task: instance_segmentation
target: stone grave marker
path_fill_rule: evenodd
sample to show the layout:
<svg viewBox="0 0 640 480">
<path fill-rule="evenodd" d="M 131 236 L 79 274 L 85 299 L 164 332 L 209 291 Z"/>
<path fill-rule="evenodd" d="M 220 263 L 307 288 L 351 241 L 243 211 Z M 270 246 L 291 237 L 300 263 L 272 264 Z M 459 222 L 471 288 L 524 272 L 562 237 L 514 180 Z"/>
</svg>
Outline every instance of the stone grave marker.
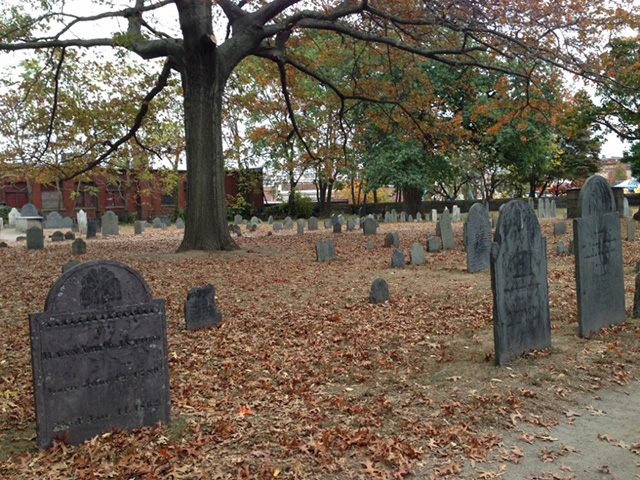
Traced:
<svg viewBox="0 0 640 480">
<path fill-rule="evenodd" d="M 545 218 L 545 211 L 544 198 L 539 198 L 538 201 L 538 218 Z"/>
<path fill-rule="evenodd" d="M 215 304 L 215 289 L 213 285 L 208 284 L 202 287 L 194 287 L 188 293 L 184 306 L 186 325 L 186 330 L 191 330 L 214 326 L 218 324 L 222 321 L 222 314 Z"/>
<path fill-rule="evenodd" d="M 501 365 L 528 351 L 542 349 L 551 346 L 551 337 L 547 273 L 546 239 L 541 236 L 539 223 L 533 211 L 528 204 L 520 200 L 512 200 L 501 208 L 494 239 L 491 248 L 491 278 L 493 297 L 493 307 L 495 358 L 496 364 Z"/>
<path fill-rule="evenodd" d="M 155 217 L 153 220 L 153 228 L 156 229 L 161 229 L 163 225 L 163 224 L 162 220 L 158 217 Z"/>
<path fill-rule="evenodd" d="M 337 214 L 332 214 L 330 218 L 331 226 L 335 226 L 338 222 L 339 224 L 339 218 Z"/>
<path fill-rule="evenodd" d="M 243 219 L 242 215 L 236 214 L 234 217 L 234 224 L 239 225 L 243 223 Z"/>
<path fill-rule="evenodd" d="M 423 248 L 419 243 L 415 242 L 412 246 L 410 252 L 410 265 L 420 265 L 424 264 L 425 260 L 425 252 Z"/>
<path fill-rule="evenodd" d="M 370 250 L 374 248 L 374 244 L 373 241 L 368 241 L 365 247 L 368 250 Z"/>
<path fill-rule="evenodd" d="M 67 216 L 63 217 L 62 218 L 62 228 L 69 229 L 73 228 L 74 227 L 73 220 L 69 217 L 65 217 Z"/>
<path fill-rule="evenodd" d="M 419 212 L 417 212 L 415 221 L 418 222 L 422 222 L 422 214 Z"/>
<path fill-rule="evenodd" d="M 339 214 L 338 217 L 338 222 L 343 226 L 347 225 L 346 224 L 346 221 L 343 215 L 341 214 Z"/>
<path fill-rule="evenodd" d="M 366 209 L 364 206 L 360 206 L 358 210 L 358 217 L 361 218 L 365 217 L 366 215 Z"/>
<path fill-rule="evenodd" d="M 118 218 L 116 214 L 111 211 L 107 211 L 102 217 L 102 229 L 101 231 L 103 236 L 110 235 L 118 235 L 119 233 Z"/>
<path fill-rule="evenodd" d="M 438 216 L 437 211 L 436 209 L 432 209 L 431 214 L 431 221 L 435 223 L 436 222 L 438 221 Z"/>
<path fill-rule="evenodd" d="M 389 212 L 385 212 L 384 216 L 384 220 L 382 220 L 386 223 L 390 223 L 391 221 L 391 213 Z"/>
<path fill-rule="evenodd" d="M 235 233 L 237 237 L 241 237 L 242 235 L 241 228 L 239 224 L 231 224 L 229 227 L 230 232 Z"/>
<path fill-rule="evenodd" d="M 635 239 L 635 230 L 636 228 L 635 221 L 633 218 L 629 218 L 627 222 L 627 241 L 634 241 Z"/>
<path fill-rule="evenodd" d="M 94 218 L 90 218 L 87 223 L 87 227 L 86 238 L 92 238 L 96 236 L 98 228 L 98 220 Z"/>
<path fill-rule="evenodd" d="M 283 227 L 281 223 L 274 223 L 273 226 L 273 230 L 275 231 L 279 231 L 283 229 Z"/>
<path fill-rule="evenodd" d="M 632 215 L 629 205 L 629 202 L 627 198 L 625 196 L 623 199 L 623 215 L 625 218 L 633 216 Z"/>
<path fill-rule="evenodd" d="M 83 239 L 79 238 L 77 238 L 73 241 L 72 246 L 72 254 L 77 255 L 81 255 L 86 254 L 86 243 Z"/>
<path fill-rule="evenodd" d="M 556 218 L 557 216 L 557 210 L 556 203 L 555 199 L 552 199 L 550 203 L 550 217 L 552 218 Z"/>
<path fill-rule="evenodd" d="M 142 234 L 143 230 L 143 222 L 141 221 L 135 221 L 134 224 L 134 235 L 137 235 Z"/>
<path fill-rule="evenodd" d="M 273 216 L 271 214 L 268 218 L 268 224 L 271 225 L 273 224 L 274 220 Z"/>
<path fill-rule="evenodd" d="M 637 274 L 635 278 L 634 304 L 633 309 L 632 318 L 636 319 L 640 318 L 640 274 Z"/>
<path fill-rule="evenodd" d="M 431 235 L 428 235 L 427 240 L 427 252 L 433 253 L 434 252 L 439 252 L 441 249 L 441 241 L 440 237 Z"/>
<path fill-rule="evenodd" d="M 531 208 L 535 211 L 534 197 L 528 197 L 528 203 Z"/>
<path fill-rule="evenodd" d="M 51 236 L 52 243 L 53 242 L 57 242 L 64 241 L 65 239 L 63 232 L 62 232 L 58 230 L 52 233 Z"/>
<path fill-rule="evenodd" d="M 154 299 L 148 286 L 139 273 L 122 263 L 108 260 L 96 260 L 83 263 L 65 272 L 52 286 L 45 303 L 45 312 L 29 314 L 37 435 L 37 443 L 42 448 L 51 448 L 53 437 L 65 437 L 74 446 L 102 432 L 118 428 L 134 428 L 170 421 L 170 395 L 164 298 Z"/>
<path fill-rule="evenodd" d="M 177 229 L 181 230 L 185 228 L 185 224 L 183 219 L 180 217 L 179 216 L 176 220 L 175 224 L 176 228 Z"/>
<path fill-rule="evenodd" d="M 318 220 L 315 216 L 311 216 L 308 221 L 308 230 L 311 231 L 317 231 L 318 229 Z"/>
<path fill-rule="evenodd" d="M 612 189 L 603 177 L 595 175 L 588 178 L 580 191 L 578 201 L 578 218 L 574 218 L 573 228 L 579 332 L 581 337 L 587 337 L 590 333 L 599 331 L 602 327 L 624 322 L 626 318 L 625 307 L 621 231 L 619 212 L 617 212 Z"/>
<path fill-rule="evenodd" d="M 569 252 L 566 245 L 565 244 L 561 239 L 557 244 L 557 248 L 556 251 L 557 255 L 565 255 L 569 254 Z"/>
<path fill-rule="evenodd" d="M 332 227 L 331 220 L 329 219 L 324 219 L 324 220 L 323 224 L 325 229 L 330 229 Z"/>
<path fill-rule="evenodd" d="M 36 208 L 33 204 L 27 203 L 21 208 L 20 215 L 22 217 L 40 217 L 40 215 Z"/>
<path fill-rule="evenodd" d="M 375 220 L 369 217 L 367 217 L 362 221 L 363 233 L 365 235 L 376 235 L 377 231 L 377 224 Z"/>
<path fill-rule="evenodd" d="M 353 231 L 355 228 L 355 223 L 353 219 L 348 219 L 346 225 L 346 230 L 349 231 Z"/>
<path fill-rule="evenodd" d="M 80 233 L 85 234 L 86 234 L 87 228 L 87 216 L 85 210 L 81 210 L 77 212 L 76 217 Z"/>
<path fill-rule="evenodd" d="M 20 212 L 19 212 L 16 207 L 12 208 L 8 215 L 8 223 L 9 227 L 14 228 L 15 226 L 15 219 L 19 217 L 20 217 Z"/>
<path fill-rule="evenodd" d="M 409 214 L 407 218 L 407 221 L 411 223 L 413 223 L 414 220 L 411 214 Z"/>
<path fill-rule="evenodd" d="M 392 209 L 391 212 L 391 217 L 390 219 L 391 223 L 396 223 L 398 222 L 398 218 L 397 213 L 395 209 Z"/>
<path fill-rule="evenodd" d="M 76 236 L 75 235 L 72 231 L 67 231 L 64 235 L 64 239 L 67 240 L 75 240 Z"/>
<path fill-rule="evenodd" d="M 83 262 L 79 262 L 81 261 L 75 259 L 71 259 L 62 266 L 62 272 L 63 274 L 67 271 L 76 266 L 81 264 Z"/>
<path fill-rule="evenodd" d="M 401 211 L 400 216 L 400 222 L 403 223 L 407 222 L 407 213 L 405 211 Z"/>
<path fill-rule="evenodd" d="M 333 225 L 333 233 L 342 233 L 342 224 L 339 222 L 338 222 Z"/>
<path fill-rule="evenodd" d="M 297 222 L 297 234 L 299 235 L 303 235 L 304 233 L 304 229 L 306 225 L 306 221 L 303 219 L 298 219 Z"/>
<path fill-rule="evenodd" d="M 248 227 L 249 231 L 252 232 L 256 232 L 258 227 L 258 225 L 256 224 L 249 224 Z"/>
<path fill-rule="evenodd" d="M 392 233 L 390 232 L 385 235 L 384 243 L 384 247 L 390 247 L 394 245 L 394 238 Z"/>
<path fill-rule="evenodd" d="M 398 268 L 403 267 L 405 266 L 405 262 L 404 253 L 402 249 L 396 248 L 393 253 L 392 255 L 391 262 L 391 267 L 394 268 Z"/>
<path fill-rule="evenodd" d="M 259 225 L 261 222 L 259 218 L 255 216 L 252 216 L 250 223 L 257 225 Z"/>
<path fill-rule="evenodd" d="M 440 227 L 440 231 L 442 242 L 442 246 L 443 250 L 455 248 L 454 238 L 451 223 L 450 215 L 448 210 L 446 206 L 444 211 L 439 222 Z"/>
<path fill-rule="evenodd" d="M 48 214 L 44 223 L 44 228 L 63 228 L 62 217 L 57 211 L 53 211 Z"/>
<path fill-rule="evenodd" d="M 566 223 L 564 222 L 555 222 L 553 226 L 554 226 L 554 235 L 562 235 L 566 234 L 567 228 Z"/>
<path fill-rule="evenodd" d="M 169 227 L 171 226 L 171 222 L 170 218 L 166 215 L 161 215 L 160 218 L 162 222 L 165 226 Z"/>
<path fill-rule="evenodd" d="M 283 228 L 288 230 L 292 230 L 293 228 L 293 220 L 290 218 L 292 217 L 287 216 L 283 221 Z"/>
<path fill-rule="evenodd" d="M 456 205 L 455 204 L 452 208 L 452 221 L 455 223 L 457 223 L 461 221 L 461 219 L 460 208 Z"/>
<path fill-rule="evenodd" d="M 488 209 L 483 205 L 479 203 L 475 203 L 470 208 L 465 225 L 466 256 L 467 260 L 467 272 L 472 273 L 484 270 L 490 268 L 491 234 L 491 224 Z"/>
<path fill-rule="evenodd" d="M 382 278 L 378 278 L 372 283 L 369 295 L 369 304 L 378 304 L 387 302 L 390 298 L 388 285 L 386 281 Z"/>
<path fill-rule="evenodd" d="M 318 262 L 335 260 L 336 256 L 335 251 L 335 247 L 331 239 L 327 238 L 325 241 L 321 240 L 316 243 L 316 256 Z"/>
<path fill-rule="evenodd" d="M 43 230 L 37 227 L 32 227 L 27 230 L 26 235 L 26 245 L 28 250 L 36 249 L 40 249 L 44 248 L 44 237 Z"/>
</svg>

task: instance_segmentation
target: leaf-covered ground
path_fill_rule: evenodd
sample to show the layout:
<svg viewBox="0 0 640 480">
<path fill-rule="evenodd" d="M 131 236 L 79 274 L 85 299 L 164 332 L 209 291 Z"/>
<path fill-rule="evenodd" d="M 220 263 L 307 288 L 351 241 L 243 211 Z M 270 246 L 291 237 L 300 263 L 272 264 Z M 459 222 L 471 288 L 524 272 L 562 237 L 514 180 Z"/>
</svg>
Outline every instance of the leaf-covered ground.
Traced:
<svg viewBox="0 0 640 480">
<path fill-rule="evenodd" d="M 489 271 L 467 274 L 464 248 L 427 255 L 426 265 L 390 269 L 392 249 L 383 247 L 385 232 L 398 230 L 406 258 L 413 242 L 425 244 L 427 234 L 436 231 L 433 223 L 382 225 L 372 250 L 364 248 L 370 238 L 357 231 L 337 235 L 323 230 L 298 236 L 288 231 L 267 236 L 268 225 L 237 240 L 242 250 L 232 252 L 175 254 L 180 232 L 148 229 L 139 237 L 127 226 L 119 237 L 90 239 L 84 260 L 103 258 L 123 261 L 139 271 L 149 284 L 155 297 L 166 298 L 173 423 L 125 432 L 108 432 L 74 448 L 59 442 L 49 452 L 36 449 L 28 324 L 28 313 L 42 311 L 49 288 L 60 275 L 62 265 L 72 258 L 70 242 L 47 245 L 43 251 L 27 251 L 22 243 L 0 250 L 0 477 L 9 478 L 333 479 L 496 478 L 520 456 L 503 448 L 503 431 L 518 432 L 531 425 L 551 425 L 575 404 L 577 396 L 615 388 L 637 378 L 640 352 L 638 323 L 629 322 L 583 340 L 578 337 L 573 256 L 555 256 L 557 240 L 570 241 L 571 233 L 554 238 L 551 221 L 541 220 L 547 240 L 553 347 L 515 359 L 507 368 L 493 365 L 492 300 Z M 216 328 L 187 332 L 184 327 L 183 305 L 190 287 L 213 283 L 224 321 Z M 627 309 L 631 315 L 638 241 L 623 244 Z M 368 304 L 369 285 L 380 276 L 389 282 L 392 301 L 375 307 Z M 315 241 L 328 236 L 334 240 L 338 259 L 327 263 L 315 262 Z M 453 225 L 457 243 L 462 245 L 462 224 Z"/>
</svg>

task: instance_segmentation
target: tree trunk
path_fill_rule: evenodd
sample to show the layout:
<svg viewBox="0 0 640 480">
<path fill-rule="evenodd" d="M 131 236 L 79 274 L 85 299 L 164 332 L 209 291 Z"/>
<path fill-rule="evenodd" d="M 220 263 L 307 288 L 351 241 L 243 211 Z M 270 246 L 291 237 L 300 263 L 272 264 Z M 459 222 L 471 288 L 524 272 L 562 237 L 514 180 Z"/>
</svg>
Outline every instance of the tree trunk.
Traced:
<svg viewBox="0 0 640 480">
<path fill-rule="evenodd" d="M 404 210 L 409 214 L 415 217 L 420 210 L 422 205 L 422 197 L 423 191 L 413 187 L 407 186 L 403 189 L 404 197 Z"/>
<path fill-rule="evenodd" d="M 179 1 L 178 5 L 181 27 L 184 37 L 184 55 L 181 75 L 184 94 L 184 106 L 187 172 L 187 214 L 184 238 L 177 251 L 198 250 L 228 250 L 238 248 L 229 233 L 228 227 L 224 186 L 225 177 L 222 141 L 222 105 L 224 89 L 230 68 L 223 64 L 224 57 L 216 54 L 216 46 L 211 41 L 211 9 L 208 2 Z"/>
</svg>

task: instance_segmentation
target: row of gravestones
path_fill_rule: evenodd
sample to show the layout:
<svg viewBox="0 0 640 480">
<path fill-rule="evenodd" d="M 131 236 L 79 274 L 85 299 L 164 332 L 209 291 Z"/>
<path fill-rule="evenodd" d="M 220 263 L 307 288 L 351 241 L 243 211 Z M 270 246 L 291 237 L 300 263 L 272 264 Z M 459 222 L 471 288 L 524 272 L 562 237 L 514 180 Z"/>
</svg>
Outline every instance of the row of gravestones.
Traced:
<svg viewBox="0 0 640 480">
<path fill-rule="evenodd" d="M 46 300 L 44 312 L 29 315 L 37 437 L 40 448 L 50 448 L 56 436 L 76 445 L 104 431 L 116 428 L 133 428 L 171 421 L 165 307 L 164 298 L 154 299 L 146 282 L 135 270 L 119 262 L 107 260 L 96 260 L 83 263 L 73 260 L 63 267 L 64 272 L 52 287 Z M 187 330 L 217 325 L 223 316 L 215 304 L 215 289 L 211 284 L 189 291 L 184 307 Z"/>
</svg>

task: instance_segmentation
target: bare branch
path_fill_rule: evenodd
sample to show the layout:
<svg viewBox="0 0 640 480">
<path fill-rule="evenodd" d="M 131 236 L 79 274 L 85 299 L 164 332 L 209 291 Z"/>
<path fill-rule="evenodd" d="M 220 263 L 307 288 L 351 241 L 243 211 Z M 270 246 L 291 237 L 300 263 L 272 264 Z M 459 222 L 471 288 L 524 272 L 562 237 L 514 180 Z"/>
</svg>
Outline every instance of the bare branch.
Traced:
<svg viewBox="0 0 640 480">
<path fill-rule="evenodd" d="M 60 75 L 65 56 L 65 49 L 63 48 L 61 52 L 54 76 L 55 82 L 53 104 L 51 108 L 51 112 L 49 124 L 47 129 L 46 142 L 41 152 L 36 157 L 41 158 L 47 151 L 50 145 L 54 122 L 57 111 L 58 100 L 59 86 Z"/>
</svg>

